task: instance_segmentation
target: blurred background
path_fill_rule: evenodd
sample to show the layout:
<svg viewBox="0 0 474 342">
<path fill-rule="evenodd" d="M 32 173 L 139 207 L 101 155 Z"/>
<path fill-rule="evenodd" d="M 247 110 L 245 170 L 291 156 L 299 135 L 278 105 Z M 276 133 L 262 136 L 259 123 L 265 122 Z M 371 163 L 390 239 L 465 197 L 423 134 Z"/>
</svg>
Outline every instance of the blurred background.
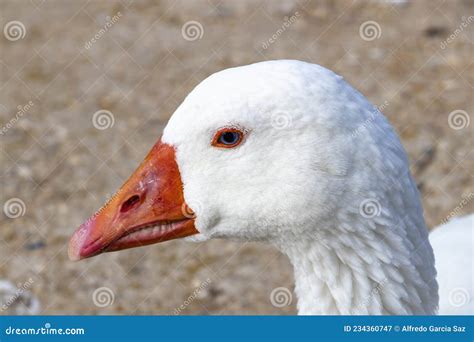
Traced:
<svg viewBox="0 0 474 342">
<path fill-rule="evenodd" d="M 320 64 L 342 75 L 384 112 L 399 134 L 410 157 L 413 172 L 421 192 L 428 226 L 433 227 L 452 217 L 474 212 L 473 103 L 474 69 L 473 58 L 474 4 L 471 0 L 369 1 L 144 1 L 90 1 L 0 0 L 0 169 L 0 314 L 296 314 L 292 270 L 287 259 L 272 247 L 251 243 L 242 244 L 219 240 L 196 244 L 177 241 L 104 255 L 77 263 L 70 262 L 67 257 L 67 242 L 75 228 L 97 210 L 112 195 L 135 168 L 158 138 L 168 119 L 189 91 L 207 76 L 224 68 L 272 59 L 298 59 Z M 284 287 L 285 300 L 275 301 L 272 292 Z"/>
</svg>

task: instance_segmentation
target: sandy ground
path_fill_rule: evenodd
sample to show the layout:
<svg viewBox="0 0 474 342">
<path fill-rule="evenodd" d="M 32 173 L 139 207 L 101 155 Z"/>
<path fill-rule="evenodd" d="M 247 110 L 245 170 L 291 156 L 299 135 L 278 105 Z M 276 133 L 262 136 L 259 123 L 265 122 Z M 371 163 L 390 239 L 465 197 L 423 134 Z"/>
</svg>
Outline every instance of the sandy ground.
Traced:
<svg viewBox="0 0 474 342">
<path fill-rule="evenodd" d="M 220 241 L 195 244 L 178 241 L 106 255 L 77 263 L 68 262 L 66 250 L 68 239 L 75 228 L 104 203 L 134 169 L 159 136 L 166 121 L 188 92 L 209 74 L 227 67 L 270 59 L 292 58 L 315 62 L 338 72 L 383 110 L 400 135 L 412 161 L 413 171 L 422 193 L 427 223 L 432 228 L 450 215 L 473 212 L 473 124 L 465 121 L 472 119 L 474 78 L 473 51 L 474 7 L 472 1 L 291 1 L 82 1 L 0 0 L 0 29 L 12 21 L 20 21 L 19 36 L 13 31 L 0 35 L 0 125 L 1 205 L 12 199 L 20 199 L 17 213 L 0 213 L 0 293 L 6 303 L 13 296 L 18 299 L 0 313 L 22 313 L 25 305 L 33 312 L 49 314 L 173 314 L 178 307 L 180 314 L 295 314 L 295 297 L 282 307 L 273 306 L 270 300 L 271 291 L 279 286 L 293 290 L 291 267 L 286 258 L 270 247 L 252 243 L 242 244 Z M 93 126 L 93 114 L 102 109 L 113 113 L 113 125 L 101 131 Z M 182 35 L 182 27 L 190 21 L 198 21 L 198 36 Z M 375 21 L 375 36 L 359 31 L 366 21 Z M 453 111 L 461 121 L 451 122 L 447 119 Z"/>
</svg>

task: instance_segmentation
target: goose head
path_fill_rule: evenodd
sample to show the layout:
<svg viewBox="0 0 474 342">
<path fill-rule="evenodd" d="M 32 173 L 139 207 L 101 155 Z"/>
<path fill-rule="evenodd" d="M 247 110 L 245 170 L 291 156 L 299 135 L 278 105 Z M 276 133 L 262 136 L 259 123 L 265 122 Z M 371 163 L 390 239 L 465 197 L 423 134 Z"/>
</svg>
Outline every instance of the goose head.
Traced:
<svg viewBox="0 0 474 342">
<path fill-rule="evenodd" d="M 339 76 L 320 66 L 298 61 L 283 60 L 265 62 L 229 69 L 213 74 L 195 88 L 173 114 L 161 137 L 140 166 L 105 206 L 78 228 L 69 245 L 70 259 L 77 260 L 107 252 L 156 243 L 176 238 L 201 241 L 213 238 L 266 242 L 274 245 L 289 256 L 294 266 L 300 313 L 431 313 L 436 307 L 436 283 L 430 244 L 424 245 L 427 235 L 417 191 L 410 176 L 406 155 L 396 135 L 381 113 Z M 373 288 L 384 282 L 388 295 L 370 295 Z M 405 289 L 395 289 L 394 282 L 406 282 Z M 392 304 L 396 297 L 403 304 Z M 362 298 L 355 300 L 357 290 Z M 416 274 L 412 284 L 408 278 Z"/>
</svg>

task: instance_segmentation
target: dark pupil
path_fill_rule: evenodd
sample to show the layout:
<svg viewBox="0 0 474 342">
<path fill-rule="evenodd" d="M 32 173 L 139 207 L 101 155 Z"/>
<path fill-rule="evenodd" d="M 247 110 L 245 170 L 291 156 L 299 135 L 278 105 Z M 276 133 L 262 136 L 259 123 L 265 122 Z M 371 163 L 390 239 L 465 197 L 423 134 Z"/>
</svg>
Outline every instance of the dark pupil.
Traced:
<svg viewBox="0 0 474 342">
<path fill-rule="evenodd" d="M 236 132 L 224 132 L 220 137 L 220 139 L 221 143 L 229 145 L 234 144 L 238 141 L 239 137 L 239 134 Z"/>
</svg>

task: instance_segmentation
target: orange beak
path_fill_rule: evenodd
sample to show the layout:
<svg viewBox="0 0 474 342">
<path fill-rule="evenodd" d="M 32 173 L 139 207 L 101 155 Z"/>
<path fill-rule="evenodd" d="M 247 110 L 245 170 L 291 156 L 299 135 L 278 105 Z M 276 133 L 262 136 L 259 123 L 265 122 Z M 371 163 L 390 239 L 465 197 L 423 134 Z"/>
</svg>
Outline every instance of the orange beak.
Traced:
<svg viewBox="0 0 474 342">
<path fill-rule="evenodd" d="M 147 245 L 187 236 L 199 233 L 194 226 L 194 215 L 185 203 L 183 193 L 183 186 L 175 156 L 175 151 L 173 147 L 163 143 L 159 140 L 154 146 L 140 166 L 113 197 L 101 209 L 78 228 L 70 240 L 68 253 L 71 260 L 78 260 L 94 256 L 102 253 Z"/>
</svg>

